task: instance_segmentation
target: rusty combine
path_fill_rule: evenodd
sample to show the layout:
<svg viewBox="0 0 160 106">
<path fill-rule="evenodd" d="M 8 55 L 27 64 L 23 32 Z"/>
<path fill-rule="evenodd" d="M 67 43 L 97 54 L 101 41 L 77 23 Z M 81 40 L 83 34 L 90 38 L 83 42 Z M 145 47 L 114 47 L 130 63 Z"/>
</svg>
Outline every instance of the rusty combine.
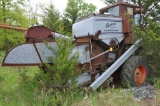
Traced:
<svg viewBox="0 0 160 106">
<path fill-rule="evenodd" d="M 132 86 L 138 86 L 143 84 L 149 75 L 149 68 L 148 64 L 146 60 L 140 56 L 138 56 L 138 50 L 140 47 L 141 41 L 140 39 L 134 42 L 134 35 L 132 30 L 132 26 L 129 21 L 125 14 L 128 13 L 129 17 L 135 19 L 137 26 L 139 23 L 139 18 L 134 16 L 139 16 L 141 7 L 127 3 L 119 2 L 109 6 L 100 9 L 99 14 L 92 14 L 77 20 L 75 24 L 73 24 L 72 28 L 74 43 L 76 43 L 76 47 L 72 50 L 70 55 L 72 55 L 78 51 L 79 51 L 79 55 L 80 65 L 78 66 L 84 67 L 83 73 L 81 73 L 77 79 L 77 84 L 85 86 L 85 85 L 89 85 L 89 90 L 94 91 L 100 86 L 107 81 L 107 79 L 115 74 L 115 72 L 119 72 L 118 76 L 121 80 L 121 84 L 128 84 Z M 35 26 L 30 28 L 25 32 L 24 37 L 26 38 L 26 42 L 15 47 L 10 50 L 6 55 L 3 61 L 2 66 L 38 66 L 43 63 L 50 63 L 48 58 L 55 55 L 44 45 L 43 40 L 47 40 L 51 47 L 58 48 L 56 43 L 55 38 L 64 37 L 62 38 L 67 39 L 68 37 L 51 31 L 51 30 L 43 26 Z"/>
</svg>

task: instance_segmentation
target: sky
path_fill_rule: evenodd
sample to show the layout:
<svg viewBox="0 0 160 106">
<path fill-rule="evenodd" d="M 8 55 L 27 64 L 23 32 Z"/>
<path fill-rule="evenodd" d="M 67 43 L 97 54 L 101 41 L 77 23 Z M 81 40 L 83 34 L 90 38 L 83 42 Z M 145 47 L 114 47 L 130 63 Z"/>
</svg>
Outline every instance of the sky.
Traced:
<svg viewBox="0 0 160 106">
<path fill-rule="evenodd" d="M 62 14 L 63 12 L 66 7 L 68 0 L 52 0 L 53 4 L 54 4 L 56 9 L 58 9 Z M 99 9 L 104 7 L 107 5 L 105 4 L 100 0 L 85 0 L 85 2 L 90 3 L 91 3 L 97 7 L 97 11 L 96 9 L 97 13 Z M 49 4 L 50 2 L 50 0 L 30 0 L 31 2 L 31 4 L 35 5 L 40 3 L 45 4 Z"/>
</svg>

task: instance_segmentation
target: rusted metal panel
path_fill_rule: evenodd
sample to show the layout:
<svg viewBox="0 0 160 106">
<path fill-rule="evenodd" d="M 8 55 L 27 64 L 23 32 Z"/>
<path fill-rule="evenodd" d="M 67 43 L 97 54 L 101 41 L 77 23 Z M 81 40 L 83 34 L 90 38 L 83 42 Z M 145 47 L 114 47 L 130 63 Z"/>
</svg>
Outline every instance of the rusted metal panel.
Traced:
<svg viewBox="0 0 160 106">
<path fill-rule="evenodd" d="M 92 81 L 96 80 L 95 79 L 95 77 L 97 73 L 97 69 L 99 68 L 100 64 L 105 64 L 107 60 L 108 53 L 107 53 L 105 54 L 104 54 L 92 60 L 91 59 L 92 71 L 92 76 L 91 74 L 92 78 Z M 92 52 L 91 57 L 94 57 L 101 53 L 105 51 L 104 49 L 95 43 L 92 43 Z"/>
<path fill-rule="evenodd" d="M 36 39 L 43 39 L 48 38 L 51 34 L 51 30 L 49 28 L 42 26 L 36 26 L 29 28 L 25 34 L 24 35 L 25 38 L 27 39 L 31 38 Z"/>
<path fill-rule="evenodd" d="M 92 44 L 92 57 L 93 57 L 105 51 L 104 49 L 99 46 L 95 44 Z M 100 64 L 106 61 L 107 55 L 105 54 L 103 55 L 98 57 L 92 60 L 92 64 Z"/>
<path fill-rule="evenodd" d="M 127 33 L 131 32 L 131 24 L 129 23 L 129 19 L 125 17 L 123 17 L 122 20 L 123 20 L 122 23 L 123 33 Z"/>
<path fill-rule="evenodd" d="M 6 63 L 2 63 L 2 66 L 40 66 L 41 64 L 40 63 L 34 64 L 14 64 Z"/>
<path fill-rule="evenodd" d="M 56 40 L 52 38 L 47 38 L 45 39 L 30 39 L 26 40 L 26 43 L 34 43 L 32 42 L 39 43 L 43 43 L 44 41 L 47 42 L 56 42 Z"/>
<path fill-rule="evenodd" d="M 76 38 L 76 42 L 79 43 L 88 43 L 90 41 L 90 37 L 82 37 L 80 38 Z"/>
<path fill-rule="evenodd" d="M 134 15 L 134 9 L 135 7 L 123 5 L 121 5 L 120 8 L 120 17 L 121 15 L 123 22 L 122 20 L 123 24 L 122 22 L 123 33 L 130 33 L 132 30 L 132 23 L 129 22 L 129 20 L 135 18 L 133 17 Z M 127 15 L 128 13 L 128 17 Z"/>
</svg>

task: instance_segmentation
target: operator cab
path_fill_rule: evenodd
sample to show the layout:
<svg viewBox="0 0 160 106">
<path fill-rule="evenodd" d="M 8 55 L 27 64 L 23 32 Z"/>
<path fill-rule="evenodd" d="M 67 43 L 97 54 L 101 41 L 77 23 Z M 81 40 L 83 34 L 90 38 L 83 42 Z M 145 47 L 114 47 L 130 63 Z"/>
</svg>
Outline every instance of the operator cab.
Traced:
<svg viewBox="0 0 160 106">
<path fill-rule="evenodd" d="M 116 3 L 112 5 L 105 7 L 99 10 L 100 14 L 108 14 L 116 16 L 125 17 L 126 17 L 125 14 L 128 13 L 126 14 L 130 15 L 131 18 L 135 18 L 135 15 L 140 14 L 141 7 L 136 5 L 131 4 L 122 2 L 117 2 L 119 3 Z"/>
<path fill-rule="evenodd" d="M 128 37 L 125 39 L 125 43 L 128 44 L 134 43 L 133 42 L 133 40 L 134 38 L 132 30 L 131 25 L 129 22 L 128 17 L 125 15 L 128 14 L 130 18 L 135 19 L 135 23 L 138 27 L 140 24 L 140 13 L 143 12 L 139 10 L 142 10 L 140 6 L 135 5 L 127 3 L 121 2 L 117 2 L 119 3 L 116 3 L 112 5 L 105 7 L 99 10 L 99 13 L 102 14 L 107 14 L 115 16 L 118 16 L 122 18 L 122 27 L 124 35 Z"/>
</svg>

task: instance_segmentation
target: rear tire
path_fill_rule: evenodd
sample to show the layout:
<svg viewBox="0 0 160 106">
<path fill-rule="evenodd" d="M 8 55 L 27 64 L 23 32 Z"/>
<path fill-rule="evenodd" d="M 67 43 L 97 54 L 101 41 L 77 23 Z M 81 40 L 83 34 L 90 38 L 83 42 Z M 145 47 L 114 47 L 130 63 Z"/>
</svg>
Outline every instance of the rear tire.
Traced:
<svg viewBox="0 0 160 106">
<path fill-rule="evenodd" d="M 128 85 L 132 86 L 136 87 L 134 86 L 139 86 L 143 84 L 146 80 L 148 76 L 149 78 L 150 72 L 150 70 L 147 60 L 143 58 L 140 56 L 132 56 L 123 64 L 121 74 L 121 82 L 124 86 L 128 86 Z"/>
</svg>

